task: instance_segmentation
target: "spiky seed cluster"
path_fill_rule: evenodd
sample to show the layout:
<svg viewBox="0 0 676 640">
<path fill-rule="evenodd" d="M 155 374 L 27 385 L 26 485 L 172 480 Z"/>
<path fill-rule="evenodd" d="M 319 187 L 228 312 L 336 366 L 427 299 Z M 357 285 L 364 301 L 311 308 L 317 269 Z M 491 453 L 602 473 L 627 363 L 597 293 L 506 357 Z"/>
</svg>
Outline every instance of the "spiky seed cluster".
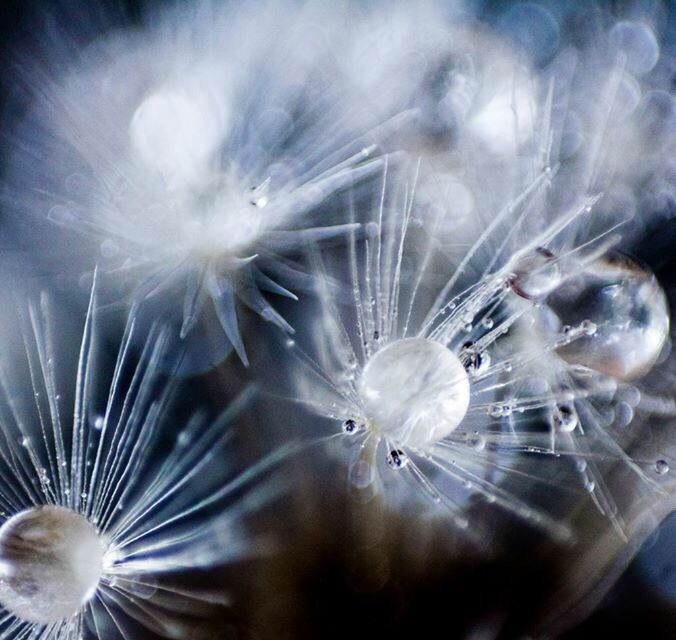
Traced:
<svg viewBox="0 0 676 640">
<path fill-rule="evenodd" d="M 28 425 L 14 399 L 12 375 L 2 369 L 3 423 L 0 433 L 0 602 L 8 612 L 0 622 L 3 637 L 80 639 L 87 628 L 100 637 L 129 636 L 127 616 L 171 638 L 188 632 L 168 609 L 140 594 L 169 571 L 230 560 L 252 545 L 224 538 L 236 516 L 273 493 L 264 484 L 228 512 L 227 500 L 285 454 L 279 451 L 231 483 L 219 470 L 227 447 L 227 427 L 241 399 L 215 424 L 196 413 L 157 462 L 152 447 L 166 422 L 178 368 L 195 335 L 208 344 L 212 316 L 226 344 L 248 365 L 241 312 L 244 306 L 289 334 L 295 330 L 267 298 L 315 290 L 320 313 L 302 319 L 299 340 L 286 343 L 298 360 L 299 400 L 339 424 L 352 447 L 349 475 L 354 484 L 396 502 L 426 501 L 472 533 L 466 508 L 477 495 L 564 539 L 575 532 L 524 497 L 517 484 L 581 486 L 621 533 L 630 535 L 605 470 L 620 466 L 653 495 L 667 485 L 673 448 L 650 460 L 634 458 L 626 432 L 643 395 L 636 382 L 667 354 L 670 312 L 666 295 L 648 267 L 620 253 L 675 190 L 666 160 L 673 147 L 673 100 L 661 87 L 660 45 L 647 23 L 618 21 L 604 35 L 606 48 L 588 42 L 556 52 L 562 30 L 545 9 L 527 2 L 504 14 L 519 47 L 460 18 L 449 19 L 447 3 L 361 7 L 317 2 L 230 6 L 200 0 L 164 13 L 150 13 L 142 29 L 111 33 L 66 62 L 44 55 L 25 71 L 33 100 L 10 150 L 4 202 L 35 248 L 48 244 L 61 270 L 65 248 L 82 284 L 95 274 L 81 348 L 72 423 L 63 417 L 54 370 L 54 342 L 46 296 L 28 307 L 24 337 L 36 409 Z M 111 286 L 133 303 L 102 412 L 94 412 L 97 292 Z M 35 250 L 33 258 L 53 268 L 47 252 Z M 669 398 L 652 398 L 652 407 L 674 406 Z"/>
</svg>

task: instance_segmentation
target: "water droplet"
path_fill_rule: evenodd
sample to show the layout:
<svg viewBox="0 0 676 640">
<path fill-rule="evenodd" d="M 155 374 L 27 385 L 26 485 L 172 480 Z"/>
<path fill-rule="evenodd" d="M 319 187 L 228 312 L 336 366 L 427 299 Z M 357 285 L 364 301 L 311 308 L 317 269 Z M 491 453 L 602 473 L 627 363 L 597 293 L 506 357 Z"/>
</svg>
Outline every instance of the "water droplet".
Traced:
<svg viewBox="0 0 676 640">
<path fill-rule="evenodd" d="M 483 327 L 487 329 L 492 329 L 494 325 L 494 321 L 493 319 L 489 317 L 484 317 L 481 322 Z"/>
<path fill-rule="evenodd" d="M 365 414 L 371 422 L 377 425 L 382 434 L 402 446 L 410 445 L 419 447 L 437 441 L 451 433 L 464 419 L 469 403 L 469 379 L 460 359 L 442 344 L 424 338 L 409 338 L 390 343 L 369 358 L 357 382 L 357 388 Z"/>
<path fill-rule="evenodd" d="M 467 443 L 470 447 L 478 451 L 484 450 L 486 446 L 486 439 L 482 436 L 475 433 L 474 435 L 468 438 Z"/>
<path fill-rule="evenodd" d="M 595 335 L 597 329 L 597 325 L 590 320 L 586 319 L 580 324 L 581 328 L 585 335 L 590 336 Z"/>
<path fill-rule="evenodd" d="M 379 227 L 376 222 L 370 221 L 372 222 L 367 223 L 365 229 L 366 233 L 369 238 L 374 238 L 378 235 L 379 231 Z"/>
<path fill-rule="evenodd" d="M 575 430 L 578 424 L 578 417 L 576 412 L 574 406 L 567 404 L 559 404 L 554 409 L 552 413 L 552 419 L 553 425 L 556 431 L 564 433 L 569 433 Z"/>
<path fill-rule="evenodd" d="M 293 339 L 287 339 L 285 342 L 285 346 L 286 348 L 290 348 L 294 347 L 296 343 L 295 342 Z"/>
<path fill-rule="evenodd" d="M 475 347 L 475 342 L 468 341 L 463 344 L 461 351 L 460 356 L 463 361 L 465 369 L 471 376 L 476 377 L 481 375 L 489 369 L 491 364 L 490 354 L 486 351 L 477 351 Z"/>
<path fill-rule="evenodd" d="M 5 552 L 3 556 L 3 578 L 2 607 L 20 618 L 23 623 L 37 623 L 42 630 L 46 624 L 50 629 L 61 628 L 63 621 L 81 613 L 82 608 L 94 593 L 102 574 L 103 545 L 98 533 L 90 522 L 81 515 L 69 509 L 53 505 L 43 505 L 25 509 L 8 520 L 0 527 L 0 546 Z M 7 549 L 18 549 L 24 553 L 6 553 Z M 29 628 L 39 628 L 34 624 L 29 624 Z"/>
<path fill-rule="evenodd" d="M 408 464 L 409 460 L 408 456 L 404 452 L 400 450 L 392 450 L 387 457 L 387 462 L 390 467 L 394 469 L 402 469 Z"/>
<path fill-rule="evenodd" d="M 626 402 L 620 402 L 616 405 L 615 416 L 615 426 L 620 427 L 625 427 L 629 425 L 632 421 L 634 417 L 634 412 L 632 407 Z"/>
<path fill-rule="evenodd" d="M 569 326 L 580 326 L 585 333 L 568 344 L 557 347 L 557 353 L 570 364 L 583 366 L 624 381 L 636 379 L 649 371 L 659 356 L 668 334 L 669 316 L 665 295 L 656 279 L 647 268 L 620 254 L 613 253 L 586 266 L 580 273 L 570 277 L 547 298 L 546 305 L 551 317 L 541 323 L 541 330 L 547 333 L 546 324 Z"/>
<path fill-rule="evenodd" d="M 354 419 L 348 419 L 343 422 L 342 429 L 345 434 L 352 435 L 356 433 L 359 429 L 359 425 Z"/>
<path fill-rule="evenodd" d="M 534 301 L 543 299 L 561 283 L 562 275 L 554 253 L 539 246 L 531 256 L 521 258 L 513 267 L 508 282 L 509 286 L 516 294 L 525 299 Z"/>
<path fill-rule="evenodd" d="M 668 473 L 670 469 L 668 462 L 665 460 L 661 459 L 656 461 L 655 466 L 655 472 L 659 475 L 664 475 Z"/>
<path fill-rule="evenodd" d="M 502 405 L 498 404 L 494 404 L 489 406 L 487 412 L 490 417 L 497 418 L 501 417 L 503 414 L 503 410 Z"/>
<path fill-rule="evenodd" d="M 103 428 L 104 424 L 104 417 L 102 416 L 97 416 L 95 420 L 94 421 L 93 425 L 96 430 L 100 430 Z"/>
</svg>

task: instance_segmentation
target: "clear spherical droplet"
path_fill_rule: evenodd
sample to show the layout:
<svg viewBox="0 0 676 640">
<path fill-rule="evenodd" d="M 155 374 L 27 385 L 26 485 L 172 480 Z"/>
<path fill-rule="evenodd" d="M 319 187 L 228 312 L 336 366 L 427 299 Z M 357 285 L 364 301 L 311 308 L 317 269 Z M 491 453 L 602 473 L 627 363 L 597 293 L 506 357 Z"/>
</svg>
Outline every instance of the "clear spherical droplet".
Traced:
<svg viewBox="0 0 676 640">
<path fill-rule="evenodd" d="M 470 447 L 477 451 L 481 451 L 485 449 L 486 445 L 486 439 L 482 436 L 476 433 L 468 438 L 467 443 Z"/>
<path fill-rule="evenodd" d="M 350 435 L 354 434 L 358 431 L 360 427 L 359 423 L 352 419 L 348 419 L 343 422 L 342 428 L 344 433 Z"/>
<path fill-rule="evenodd" d="M 555 430 L 560 432 L 567 433 L 574 431 L 578 423 L 578 417 L 574 407 L 569 404 L 559 404 L 554 409 L 552 413 L 552 420 Z"/>
<path fill-rule="evenodd" d="M 466 370 L 473 378 L 481 375 L 489 369 L 491 364 L 491 359 L 490 354 L 486 351 L 477 349 L 474 342 L 468 340 L 463 346 L 460 355 Z"/>
<path fill-rule="evenodd" d="M 661 459 L 656 461 L 655 466 L 655 472 L 659 475 L 664 475 L 668 473 L 670 469 L 668 462 L 665 460 Z"/>
<path fill-rule="evenodd" d="M 81 515 L 65 508 L 52 506 L 30 508 L 12 517 L 0 527 L 0 604 L 22 620 L 42 624 L 49 624 L 70 618 L 80 610 L 83 605 L 93 597 L 101 576 L 103 557 L 103 546 L 98 534 L 92 525 Z"/>
<path fill-rule="evenodd" d="M 530 300 L 541 300 L 554 290 L 561 283 L 561 271 L 553 253 L 544 248 L 538 247 L 531 256 L 523 257 L 511 268 L 512 274 L 508 281 L 511 289 L 520 297 Z"/>
<path fill-rule="evenodd" d="M 400 445 L 422 446 L 437 441 L 451 433 L 462 421 L 469 405 L 470 391 L 468 375 L 458 357 L 440 343 L 420 338 L 411 338 L 393 342 L 374 354 L 367 362 L 357 384 L 358 391 L 368 418 L 384 435 Z"/>
<path fill-rule="evenodd" d="M 387 462 L 390 467 L 394 469 L 402 469 L 408 464 L 409 460 L 408 456 L 404 452 L 400 450 L 392 450 L 387 456 Z"/>
<path fill-rule="evenodd" d="M 580 274 L 569 278 L 546 299 L 546 306 L 558 319 L 559 325 L 580 326 L 584 331 L 569 343 L 558 348 L 557 353 L 570 364 L 581 365 L 622 380 L 631 380 L 646 374 L 656 361 L 668 335 L 669 315 L 665 295 L 655 277 L 644 267 L 624 256 L 616 253 L 598 260 L 587 266 Z M 552 320 L 548 319 L 541 327 L 550 326 L 545 332 L 552 330 Z"/>
</svg>

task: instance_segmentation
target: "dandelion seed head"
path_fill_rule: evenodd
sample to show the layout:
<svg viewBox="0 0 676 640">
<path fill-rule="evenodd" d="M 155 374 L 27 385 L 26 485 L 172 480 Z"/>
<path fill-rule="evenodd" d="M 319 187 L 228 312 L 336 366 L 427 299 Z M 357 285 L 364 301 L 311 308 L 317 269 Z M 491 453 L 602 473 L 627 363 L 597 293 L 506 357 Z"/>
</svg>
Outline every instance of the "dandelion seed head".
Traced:
<svg viewBox="0 0 676 640">
<path fill-rule="evenodd" d="M 463 420 L 469 404 L 470 390 L 468 375 L 458 357 L 443 345 L 423 338 L 410 338 L 392 342 L 375 353 L 367 362 L 360 376 L 357 386 L 366 414 L 383 436 L 403 446 L 421 447 L 439 440 L 453 432 Z"/>
<path fill-rule="evenodd" d="M 0 529 L 0 564 L 2 571 L 0 582 L 0 603 L 9 611 L 26 621 L 44 624 L 54 623 L 77 614 L 83 605 L 93 597 L 101 578 L 103 567 L 104 544 L 97 531 L 87 519 L 77 512 L 59 506 L 39 506 L 18 513 L 5 522 Z"/>
</svg>

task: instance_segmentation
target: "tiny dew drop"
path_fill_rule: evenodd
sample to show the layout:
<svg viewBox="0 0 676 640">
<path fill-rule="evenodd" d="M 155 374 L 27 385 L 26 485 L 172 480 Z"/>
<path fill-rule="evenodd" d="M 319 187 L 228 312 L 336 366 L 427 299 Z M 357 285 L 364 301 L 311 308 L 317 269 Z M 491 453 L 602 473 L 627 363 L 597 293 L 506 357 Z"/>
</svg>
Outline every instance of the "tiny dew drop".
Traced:
<svg viewBox="0 0 676 640">
<path fill-rule="evenodd" d="M 668 462 L 665 460 L 661 459 L 656 461 L 655 466 L 655 472 L 659 475 L 664 475 L 668 473 L 670 469 Z"/>
<path fill-rule="evenodd" d="M 359 426 L 357 422 L 353 419 L 347 419 L 343 422 L 342 429 L 345 434 L 351 435 L 355 433 L 359 430 Z"/>
<path fill-rule="evenodd" d="M 490 417 L 497 418 L 501 417 L 503 414 L 503 409 L 501 405 L 499 404 L 494 404 L 489 406 L 487 412 Z"/>
<path fill-rule="evenodd" d="M 569 433 L 575 430 L 578 423 L 578 419 L 577 414 L 573 406 L 568 404 L 558 404 L 553 411 L 552 419 L 553 425 L 556 431 L 564 433 Z"/>
<path fill-rule="evenodd" d="M 486 448 L 486 441 L 484 437 L 476 433 L 469 437 L 467 443 L 470 447 L 477 451 L 480 451 Z"/>
<path fill-rule="evenodd" d="M 488 329 L 492 329 L 494 325 L 494 323 L 493 319 L 489 317 L 486 317 L 482 319 L 481 323 L 484 328 Z"/>
<path fill-rule="evenodd" d="M 484 373 L 489 369 L 491 362 L 490 354 L 486 351 L 477 350 L 473 341 L 468 341 L 463 344 L 460 356 L 461 356 L 465 370 L 472 376 L 476 377 Z"/>
<path fill-rule="evenodd" d="M 408 464 L 409 460 L 408 456 L 404 452 L 400 450 L 392 450 L 387 456 L 387 462 L 390 467 L 394 469 L 402 469 Z"/>
<path fill-rule="evenodd" d="M 597 325 L 590 320 L 586 319 L 581 323 L 581 327 L 583 331 L 587 336 L 591 336 L 596 334 L 597 329 Z"/>
<path fill-rule="evenodd" d="M 104 420 L 103 416 L 97 416 L 95 420 L 93 425 L 96 430 L 100 430 L 103 428 L 104 424 Z"/>
</svg>

